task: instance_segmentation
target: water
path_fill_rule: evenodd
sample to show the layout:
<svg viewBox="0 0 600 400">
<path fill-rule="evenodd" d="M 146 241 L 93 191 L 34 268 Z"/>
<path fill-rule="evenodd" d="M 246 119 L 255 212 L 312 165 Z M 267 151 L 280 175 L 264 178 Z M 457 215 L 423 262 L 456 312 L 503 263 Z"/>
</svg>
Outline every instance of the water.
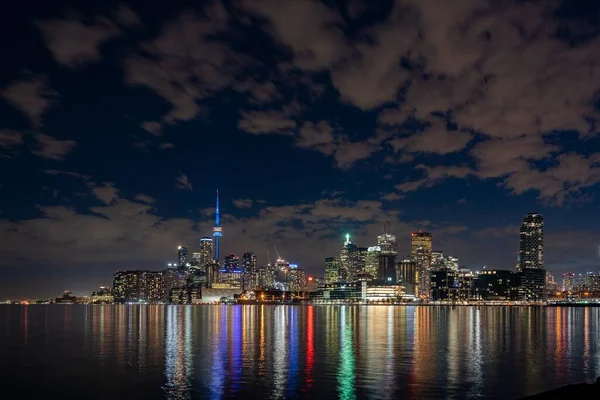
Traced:
<svg viewBox="0 0 600 400">
<path fill-rule="evenodd" d="M 410 307 L 362 306 L 131 306 L 31 305 L 27 306 L 0 306 L 0 386 L 3 392 L 16 394 L 9 398 L 114 399 L 324 398 L 425 398 L 480 398 L 513 399 L 573 383 L 592 382 L 600 375 L 600 308 Z"/>
</svg>

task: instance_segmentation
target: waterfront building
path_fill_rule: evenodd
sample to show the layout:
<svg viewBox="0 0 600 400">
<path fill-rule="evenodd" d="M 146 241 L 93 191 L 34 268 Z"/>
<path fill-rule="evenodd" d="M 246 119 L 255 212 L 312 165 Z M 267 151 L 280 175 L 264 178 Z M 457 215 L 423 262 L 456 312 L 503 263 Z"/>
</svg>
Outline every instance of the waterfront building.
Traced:
<svg viewBox="0 0 600 400">
<path fill-rule="evenodd" d="M 217 189 L 216 205 L 215 220 L 215 225 L 213 228 L 213 232 L 214 254 L 214 260 L 217 264 L 219 261 L 219 240 L 223 235 L 223 231 L 220 225 L 220 220 L 219 197 L 219 193 Z"/>
<path fill-rule="evenodd" d="M 431 299 L 435 301 L 455 301 L 459 299 L 459 275 L 457 271 L 444 267 L 431 269 L 430 277 L 431 289 Z"/>
<path fill-rule="evenodd" d="M 476 276 L 473 282 L 473 298 L 481 300 L 515 300 L 514 289 L 517 285 L 518 281 L 515 273 L 507 270 L 485 269 Z"/>
<path fill-rule="evenodd" d="M 243 271 L 239 261 L 239 257 L 234 254 L 230 254 L 224 258 L 224 262 L 219 274 L 219 283 L 229 284 L 233 288 L 242 288 L 242 283 Z"/>
<path fill-rule="evenodd" d="M 76 304 L 78 300 L 76 296 L 73 296 L 69 290 L 65 290 L 63 296 L 55 298 L 55 303 L 57 304 Z"/>
<path fill-rule="evenodd" d="M 519 255 L 518 260 L 517 270 L 522 270 L 526 268 L 535 268 L 540 269 L 544 267 L 543 258 L 543 227 L 544 223 L 542 215 L 537 213 L 529 213 L 523 220 L 520 230 Z"/>
<path fill-rule="evenodd" d="M 112 288 L 108 287 L 100 286 L 98 290 L 93 292 L 90 297 L 90 302 L 93 304 L 110 304 L 114 302 L 114 298 Z"/>
<path fill-rule="evenodd" d="M 113 290 L 115 302 L 120 303 L 138 302 L 140 297 L 139 288 L 139 282 L 138 271 L 117 271 L 113 276 Z"/>
<path fill-rule="evenodd" d="M 427 299 L 430 297 L 430 276 L 432 252 L 432 234 L 430 233 L 420 231 L 411 233 L 411 254 L 412 260 L 417 264 L 417 289 L 415 294 L 420 298 Z"/>
<path fill-rule="evenodd" d="M 138 285 L 139 301 L 150 303 L 164 302 L 167 295 L 166 290 L 165 271 L 138 271 Z"/>
<path fill-rule="evenodd" d="M 474 275 L 470 270 L 462 268 L 458 270 L 458 296 L 459 300 L 463 300 L 463 301 L 471 299 L 473 295 Z"/>
<path fill-rule="evenodd" d="M 336 283 L 340 281 L 340 261 L 339 257 L 329 257 L 325 259 L 325 284 L 331 284 Z"/>
<path fill-rule="evenodd" d="M 537 302 L 544 301 L 546 298 L 545 283 L 546 273 L 544 269 L 538 268 L 525 268 L 517 273 L 518 299 L 522 301 Z"/>
</svg>

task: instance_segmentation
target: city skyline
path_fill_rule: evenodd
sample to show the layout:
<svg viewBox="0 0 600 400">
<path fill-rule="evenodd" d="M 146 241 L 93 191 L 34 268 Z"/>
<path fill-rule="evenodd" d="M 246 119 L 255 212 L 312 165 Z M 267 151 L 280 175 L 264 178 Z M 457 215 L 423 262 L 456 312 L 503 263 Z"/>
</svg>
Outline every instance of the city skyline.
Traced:
<svg viewBox="0 0 600 400">
<path fill-rule="evenodd" d="M 600 37 L 587 28 L 599 5 L 567 6 L 564 1 L 514 2 L 463 1 L 458 9 L 444 1 L 423 2 L 407 1 L 199 1 L 192 6 L 179 0 L 157 7 L 94 0 L 85 4 L 34 2 L 12 4 L 1 25 L 0 51 L 4 56 L 0 72 L 0 297 L 51 297 L 69 287 L 74 293 L 90 293 L 117 270 L 158 270 L 174 260 L 176 246 L 188 247 L 188 257 L 199 251 L 199 237 L 209 237 L 220 257 L 252 251 L 262 264 L 273 247 L 311 275 L 322 274 L 324 257 L 339 255 L 347 232 L 358 247 L 373 247 L 388 220 L 401 258 L 411 254 L 411 233 L 421 231 L 434 234 L 433 251 L 441 249 L 471 269 L 490 268 L 515 270 L 519 254 L 519 231 L 524 214 L 535 211 L 545 216 L 543 266 L 558 277 L 567 272 L 583 273 L 600 269 L 600 242 L 596 220 L 600 207 L 596 192 L 600 188 L 599 79 L 593 67 L 600 62 Z M 215 191 L 219 190 L 219 219 L 215 220 Z M 217 224 L 224 236 L 213 236 Z"/>
</svg>

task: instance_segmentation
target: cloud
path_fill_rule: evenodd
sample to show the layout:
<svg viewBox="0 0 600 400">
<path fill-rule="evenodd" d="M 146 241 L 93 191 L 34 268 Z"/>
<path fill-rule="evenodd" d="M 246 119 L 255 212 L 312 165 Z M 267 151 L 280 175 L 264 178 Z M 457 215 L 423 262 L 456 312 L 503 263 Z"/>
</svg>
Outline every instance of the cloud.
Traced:
<svg viewBox="0 0 600 400">
<path fill-rule="evenodd" d="M 47 169 L 43 171 L 50 175 L 54 175 L 54 176 L 58 175 L 69 176 L 81 179 L 87 181 L 91 179 L 91 176 L 89 176 L 74 172 L 70 171 L 57 170 L 53 169 Z"/>
<path fill-rule="evenodd" d="M 41 124 L 41 120 L 43 115 L 54 102 L 55 92 L 47 88 L 43 80 L 37 77 L 33 77 L 27 80 L 21 80 L 15 81 L 10 84 L 0 92 L 1 96 L 24 113 L 36 126 Z"/>
<path fill-rule="evenodd" d="M 117 36 L 120 32 L 113 22 L 104 18 L 98 18 L 92 23 L 87 23 L 77 19 L 63 19 L 39 21 L 36 24 L 42 32 L 45 41 L 57 62 L 71 68 L 77 67 L 90 62 L 96 61 L 100 59 L 100 47 L 102 43 Z M 123 9 L 122 7 L 119 15 L 123 16 Z M 132 18 L 130 14 L 127 18 Z"/>
<path fill-rule="evenodd" d="M 253 201 L 250 199 L 234 199 L 233 202 L 234 206 L 241 209 L 251 208 L 253 205 Z"/>
<path fill-rule="evenodd" d="M 227 31 L 228 12 L 220 2 L 213 2 L 200 13 L 189 10 L 182 13 L 175 19 L 165 24 L 159 36 L 152 40 L 142 44 L 139 52 L 128 57 L 124 63 L 127 84 L 146 86 L 171 104 L 172 108 L 163 118 L 164 122 L 188 121 L 194 119 L 202 111 L 197 102 L 219 91 L 232 85 L 234 76 L 248 60 L 232 50 L 229 45 L 214 38 L 217 34 Z"/>
<path fill-rule="evenodd" d="M 267 111 L 243 113 L 242 119 L 238 125 L 240 129 L 256 134 L 276 134 L 288 136 L 292 136 L 297 147 L 317 151 L 327 156 L 332 156 L 338 168 L 345 169 L 351 168 L 355 162 L 368 158 L 374 153 L 382 149 L 382 143 L 389 135 L 382 131 L 377 135 L 364 141 L 353 141 L 345 134 L 336 130 L 326 121 L 320 121 L 316 123 L 309 121 L 305 122 L 299 129 L 294 129 L 297 127 L 295 121 L 287 117 L 292 112 L 288 111 L 267 110 Z"/>
<path fill-rule="evenodd" d="M 176 185 L 179 189 L 192 191 L 192 185 L 188 178 L 188 176 L 184 174 L 183 174 L 176 178 Z"/>
<path fill-rule="evenodd" d="M 175 147 L 173 143 L 168 142 L 164 142 L 159 145 L 159 149 L 165 150 L 166 149 L 171 149 Z"/>
<path fill-rule="evenodd" d="M 23 133 L 7 130 L 0 130 L 0 148 L 6 149 L 21 145 L 23 144 Z"/>
<path fill-rule="evenodd" d="M 105 182 L 100 186 L 96 186 L 92 187 L 92 191 L 95 196 L 103 202 L 108 205 L 112 204 L 120 198 L 118 196 L 119 190 L 115 188 L 113 183 L 109 182 Z"/>
<path fill-rule="evenodd" d="M 431 167 L 421 164 L 416 166 L 416 168 L 425 172 L 425 177 L 415 181 L 408 181 L 394 186 L 399 192 L 410 192 L 419 189 L 433 186 L 443 180 L 449 178 L 457 178 L 462 179 L 475 174 L 475 171 L 467 166 L 441 166 Z"/>
<path fill-rule="evenodd" d="M 143 122 L 141 125 L 143 129 L 144 129 L 150 133 L 155 136 L 161 136 L 162 132 L 162 126 L 159 122 L 151 121 L 146 121 L 148 122 Z"/>
<path fill-rule="evenodd" d="M 467 132 L 458 130 L 448 130 L 444 122 L 437 120 L 433 120 L 423 131 L 395 138 L 388 142 L 396 152 L 425 153 L 431 153 L 443 155 L 458 152 L 464 149 L 473 139 L 473 135 Z"/>
<path fill-rule="evenodd" d="M 37 150 L 32 151 L 34 154 L 47 159 L 54 160 L 63 160 L 66 155 L 76 146 L 76 142 L 72 140 L 61 140 L 45 134 L 38 133 L 34 136 L 37 142 Z"/>
<path fill-rule="evenodd" d="M 148 195 L 140 193 L 135 195 L 134 200 L 147 204 L 154 204 L 156 200 L 152 197 Z"/>
<path fill-rule="evenodd" d="M 114 17 L 117 22 L 122 26 L 127 27 L 135 27 L 139 25 L 141 21 L 138 15 L 132 10 L 128 7 L 120 4 L 115 12 Z"/>
<path fill-rule="evenodd" d="M 291 129 L 296 128 L 296 122 L 288 117 L 284 111 L 270 110 L 265 111 L 251 111 L 242 113 L 242 117 L 238 124 L 240 129 L 250 133 L 259 134 L 270 133 L 289 134 Z"/>
</svg>

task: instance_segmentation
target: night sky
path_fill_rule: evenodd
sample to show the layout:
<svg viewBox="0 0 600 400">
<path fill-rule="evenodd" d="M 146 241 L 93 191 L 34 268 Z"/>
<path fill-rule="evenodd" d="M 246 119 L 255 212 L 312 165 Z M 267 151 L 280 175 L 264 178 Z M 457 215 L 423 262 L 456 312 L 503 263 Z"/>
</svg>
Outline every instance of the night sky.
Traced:
<svg viewBox="0 0 600 400">
<path fill-rule="evenodd" d="M 243 0 L 218 2 L 56 2 L 6 1 L 0 11 L 0 298 L 51 297 L 69 288 L 76 294 L 88 294 L 99 285 L 110 285 L 115 269 L 161 269 L 176 257 L 178 244 L 197 250 L 200 237 L 208 235 L 213 224 L 215 191 L 221 191 L 222 254 L 254 251 L 262 265 L 275 244 L 281 256 L 314 274 L 323 275 L 325 257 L 339 254 L 346 232 L 359 247 L 373 245 L 387 219 L 398 237 L 400 255 L 409 254 L 409 232 L 420 229 L 434 233 L 434 248 L 455 256 L 468 268 L 515 269 L 520 221 L 527 212 L 542 212 L 545 218 L 545 266 L 553 273 L 599 271 L 600 143 L 598 120 L 600 109 L 600 6 L 597 1 L 408 0 L 378 1 Z"/>
</svg>

